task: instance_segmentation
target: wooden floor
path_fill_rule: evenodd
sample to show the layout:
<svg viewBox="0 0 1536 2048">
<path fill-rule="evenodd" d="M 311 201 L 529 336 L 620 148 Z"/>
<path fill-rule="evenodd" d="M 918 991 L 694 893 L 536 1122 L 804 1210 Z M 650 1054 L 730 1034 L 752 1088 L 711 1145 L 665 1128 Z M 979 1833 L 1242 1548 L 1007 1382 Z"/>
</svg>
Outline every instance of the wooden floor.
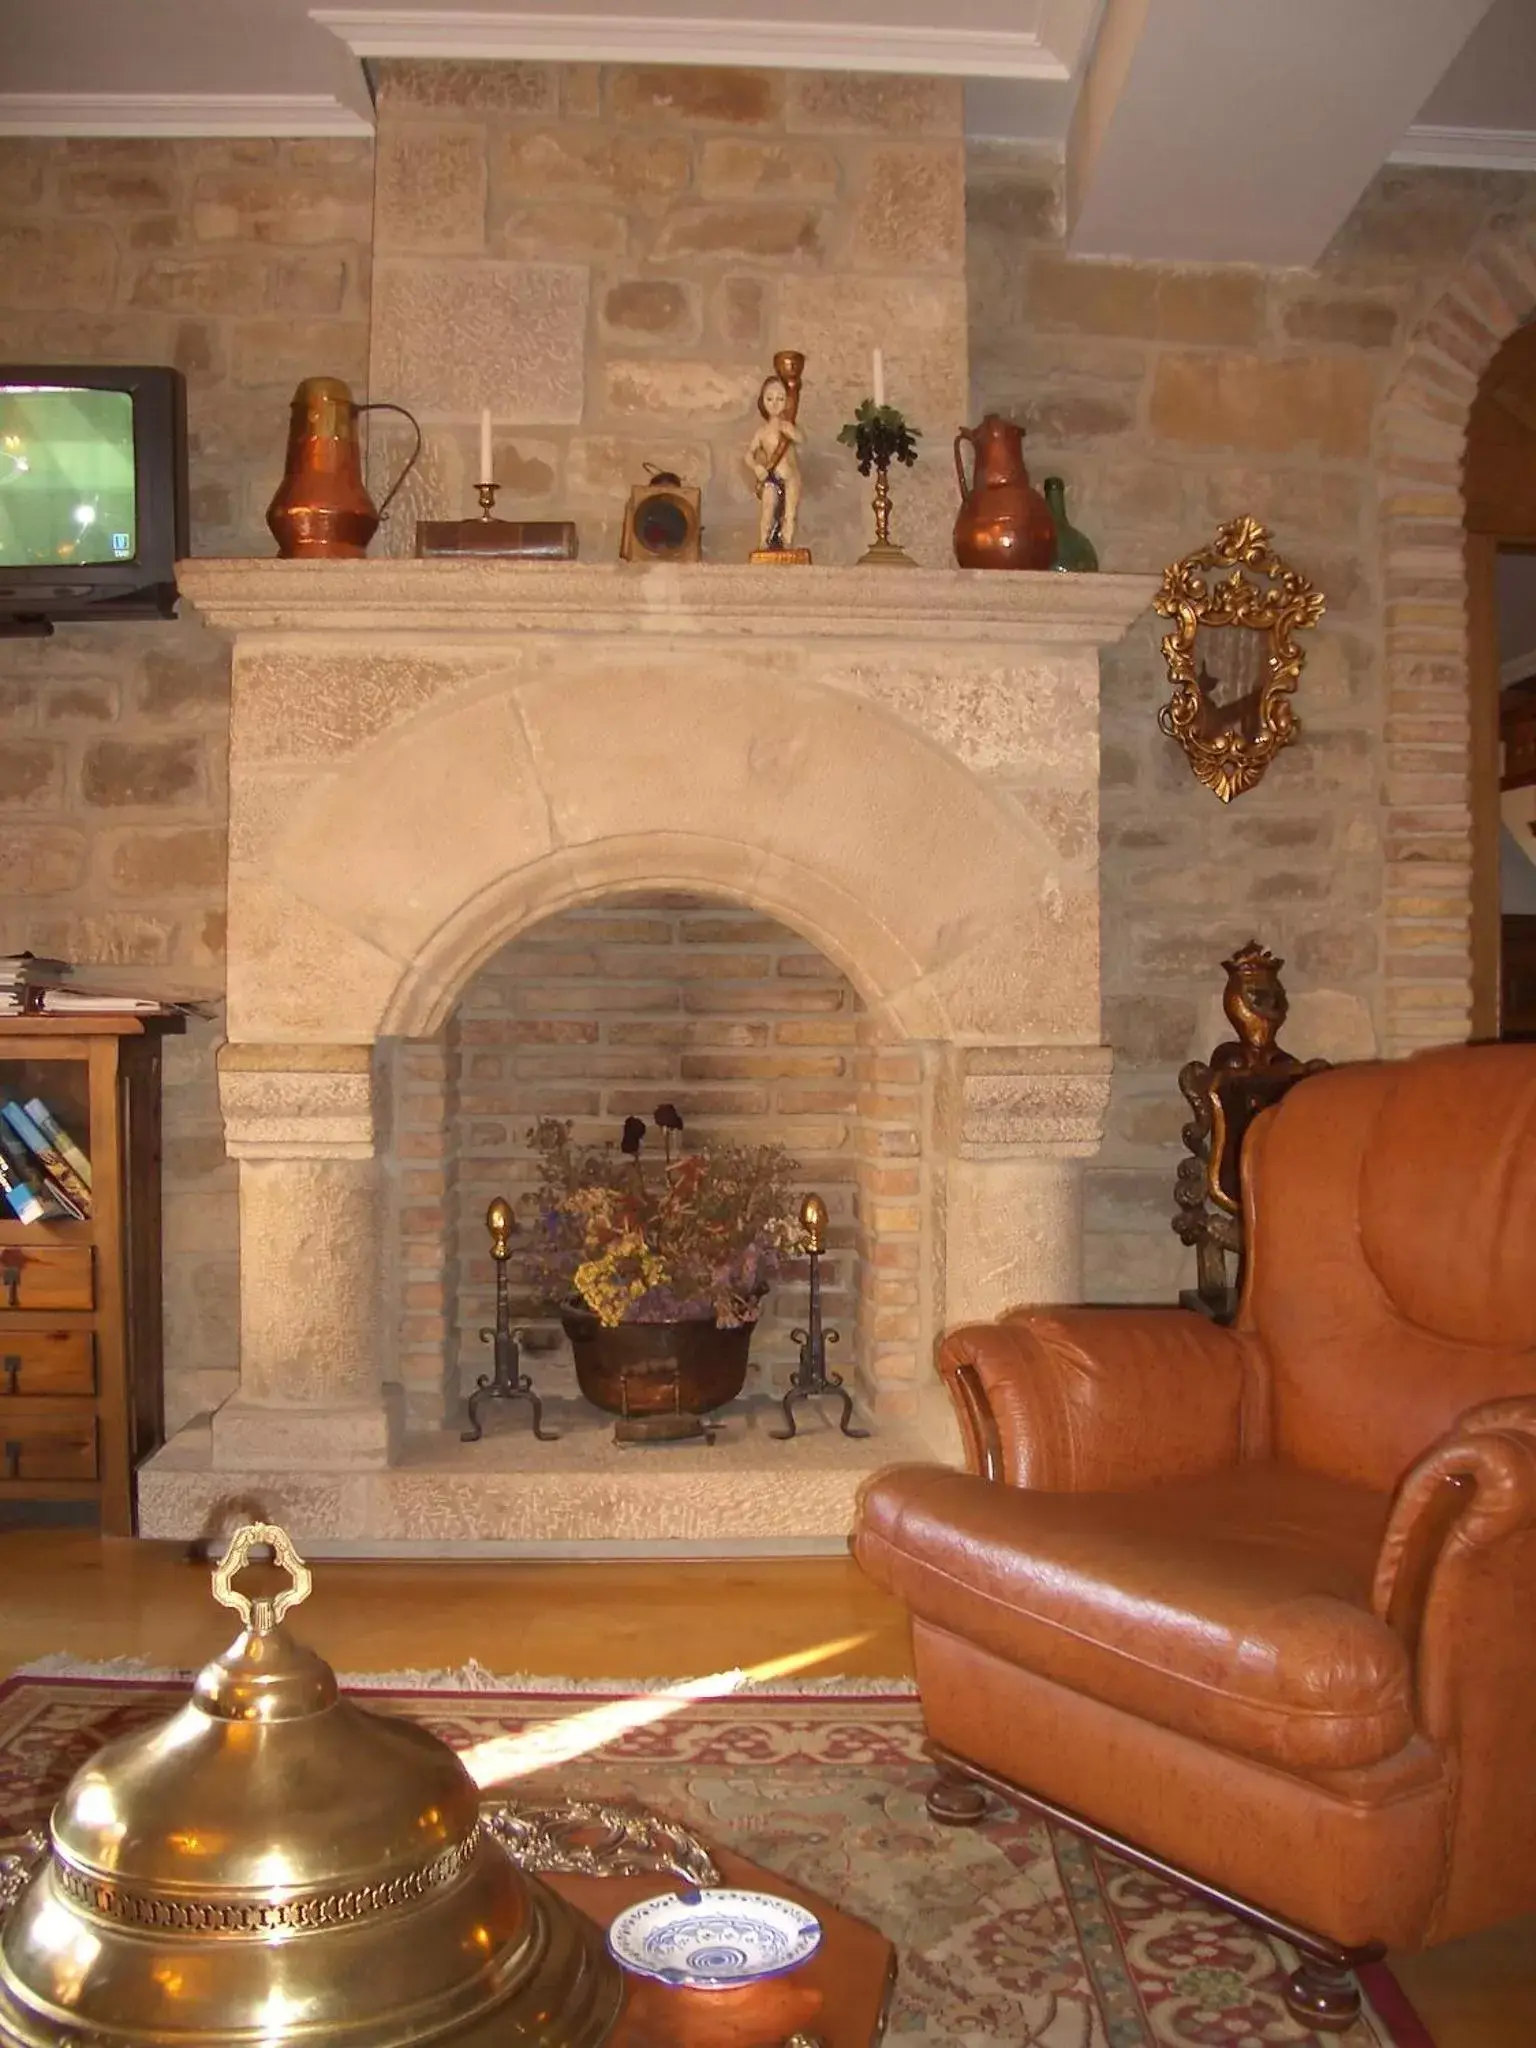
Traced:
<svg viewBox="0 0 1536 2048">
<path fill-rule="evenodd" d="M 673 1565 L 324 1563 L 300 1631 L 341 1670 L 450 1669 L 472 1657 L 494 1671 L 581 1677 L 696 1676 L 741 1666 L 816 1675 L 909 1676 L 910 1655 L 903 1613 L 842 1560 Z M 95 1659 L 127 1655 L 169 1665 L 195 1665 L 225 1646 L 231 1618 L 209 1598 L 207 1567 L 170 1545 L 100 1541 L 83 1533 L 29 1530 L 0 1532 L 0 1676 L 50 1651 Z M 1439 2048 L 1536 2048 L 1536 1924 L 1534 1920 L 1393 1963 Z"/>
</svg>

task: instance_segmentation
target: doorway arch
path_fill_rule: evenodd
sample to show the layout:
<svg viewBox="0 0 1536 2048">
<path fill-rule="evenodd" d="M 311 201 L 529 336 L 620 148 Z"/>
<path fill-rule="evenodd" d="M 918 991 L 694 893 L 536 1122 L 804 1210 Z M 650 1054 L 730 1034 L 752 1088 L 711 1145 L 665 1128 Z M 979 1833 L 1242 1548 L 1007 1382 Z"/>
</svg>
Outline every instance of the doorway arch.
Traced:
<svg viewBox="0 0 1536 2048">
<path fill-rule="evenodd" d="M 1379 411 L 1376 438 L 1384 602 L 1385 679 L 1382 796 L 1385 811 L 1383 1051 L 1390 1057 L 1465 1038 L 1474 1032 L 1474 912 L 1476 888 L 1472 785 L 1479 767 L 1469 625 L 1465 477 L 1469 424 L 1484 372 L 1508 337 L 1536 314 L 1536 218 L 1502 216 L 1486 227 L 1459 274 L 1419 321 Z"/>
</svg>

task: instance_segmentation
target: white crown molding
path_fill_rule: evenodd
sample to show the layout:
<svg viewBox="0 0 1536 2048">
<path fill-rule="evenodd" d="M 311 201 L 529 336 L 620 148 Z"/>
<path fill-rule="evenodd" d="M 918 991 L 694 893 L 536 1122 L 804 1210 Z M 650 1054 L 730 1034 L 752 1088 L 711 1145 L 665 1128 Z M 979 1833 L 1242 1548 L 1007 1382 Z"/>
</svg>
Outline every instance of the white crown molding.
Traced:
<svg viewBox="0 0 1536 2048">
<path fill-rule="evenodd" d="M 1069 80 L 1076 51 L 1065 57 L 1047 45 L 1038 30 L 988 31 L 941 25 L 920 28 L 798 21 L 709 19 L 659 15 L 643 18 L 562 9 L 559 13 L 382 7 L 312 6 L 310 18 L 339 37 L 359 57 L 513 59 L 584 62 L 656 62 L 1047 80 Z"/>
<path fill-rule="evenodd" d="M 1395 164 L 1410 164 L 1456 168 L 1527 171 L 1536 170 L 1536 130 L 1496 129 L 1415 124 L 1387 160 Z"/>
<path fill-rule="evenodd" d="M 0 93 L 0 136 L 319 137 L 370 135 L 373 125 L 360 113 L 330 94 L 60 93 Z"/>
</svg>

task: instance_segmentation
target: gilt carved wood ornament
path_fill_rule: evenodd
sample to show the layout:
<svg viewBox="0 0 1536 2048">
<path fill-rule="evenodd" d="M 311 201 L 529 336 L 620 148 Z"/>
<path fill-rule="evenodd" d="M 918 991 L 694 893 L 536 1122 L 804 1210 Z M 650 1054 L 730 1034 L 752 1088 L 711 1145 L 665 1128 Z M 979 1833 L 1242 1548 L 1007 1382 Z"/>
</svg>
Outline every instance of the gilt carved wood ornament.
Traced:
<svg viewBox="0 0 1536 2048">
<path fill-rule="evenodd" d="M 1159 726 L 1184 749 L 1196 777 L 1225 803 L 1257 783 L 1275 755 L 1301 730 L 1289 701 L 1297 685 L 1305 657 L 1293 635 L 1321 619 L 1325 600 L 1312 584 L 1271 551 L 1267 529 L 1246 515 L 1221 527 L 1215 541 L 1168 566 L 1154 604 L 1158 614 L 1176 623 L 1160 644 L 1174 691 L 1159 713 Z"/>
</svg>

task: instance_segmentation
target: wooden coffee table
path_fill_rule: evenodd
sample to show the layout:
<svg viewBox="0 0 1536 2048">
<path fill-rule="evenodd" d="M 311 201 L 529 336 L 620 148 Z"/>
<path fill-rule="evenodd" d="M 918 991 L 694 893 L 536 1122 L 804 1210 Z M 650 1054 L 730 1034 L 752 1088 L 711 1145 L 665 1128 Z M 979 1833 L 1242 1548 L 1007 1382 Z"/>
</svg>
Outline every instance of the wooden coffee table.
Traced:
<svg viewBox="0 0 1536 2048">
<path fill-rule="evenodd" d="M 711 1845 L 709 1852 L 726 1884 L 785 1897 L 805 1906 L 822 1921 L 823 1939 L 813 1958 L 791 1973 L 736 1991 L 683 1991 L 628 1975 L 626 2004 L 609 2048 L 780 2048 L 792 2034 L 804 2033 L 826 2048 L 873 2048 L 882 2040 L 897 1967 L 894 1948 L 877 1930 L 788 1879 Z M 546 1871 L 541 1879 L 606 1929 L 622 1910 L 681 1881 L 654 1872 L 628 1876 L 580 1876 Z"/>
</svg>

